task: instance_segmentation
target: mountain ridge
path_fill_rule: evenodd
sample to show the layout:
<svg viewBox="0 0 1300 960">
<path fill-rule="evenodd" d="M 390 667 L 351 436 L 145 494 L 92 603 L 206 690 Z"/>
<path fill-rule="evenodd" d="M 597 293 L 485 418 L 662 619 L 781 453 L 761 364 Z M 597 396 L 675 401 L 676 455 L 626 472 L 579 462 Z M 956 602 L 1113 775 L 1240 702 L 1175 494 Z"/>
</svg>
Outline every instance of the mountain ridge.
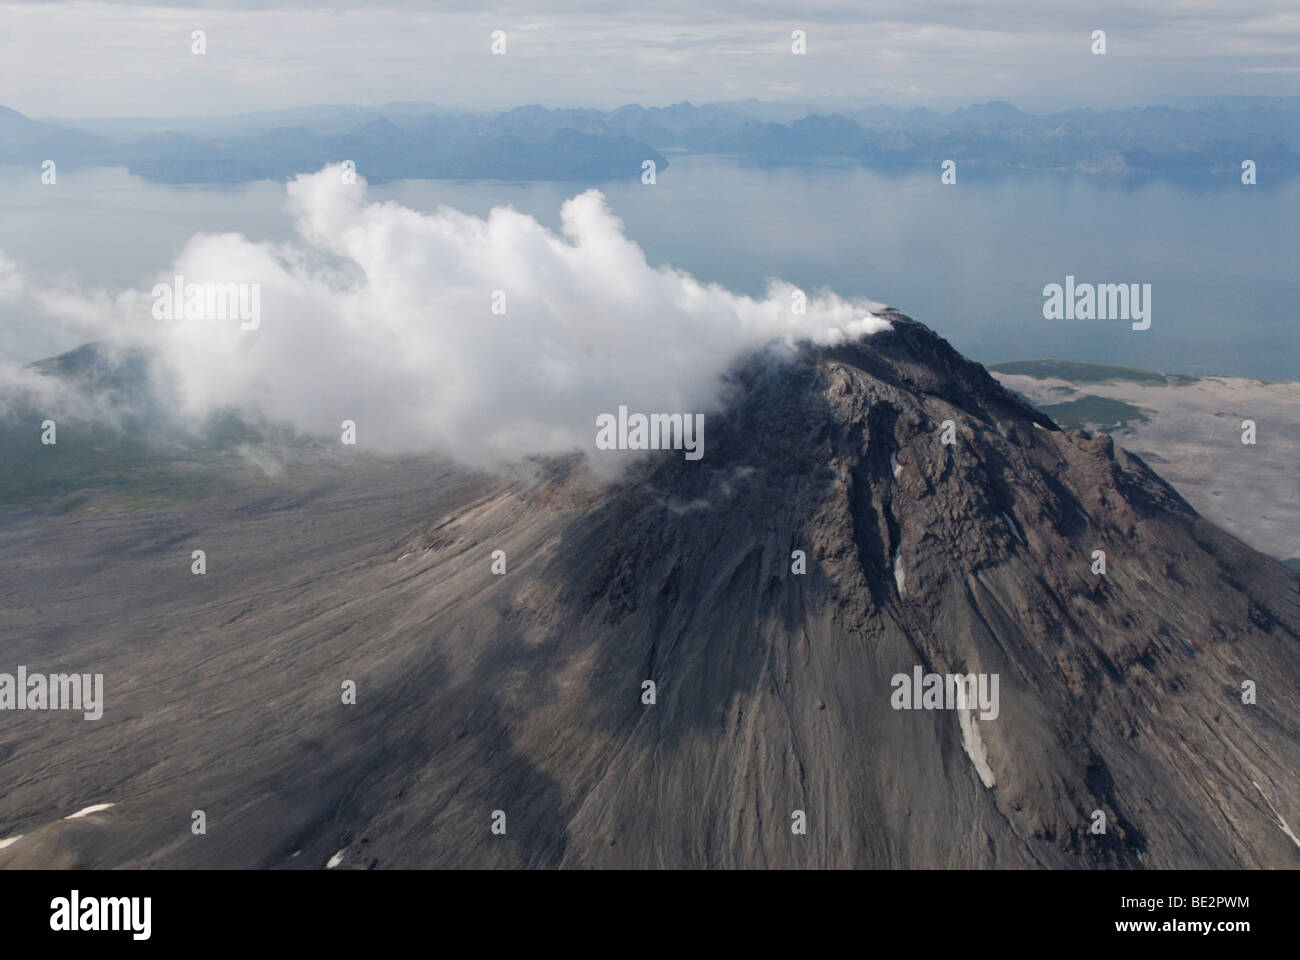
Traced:
<svg viewBox="0 0 1300 960">
<path fill-rule="evenodd" d="M 806 105 L 745 101 L 696 105 L 686 102 L 657 108 L 631 104 L 610 110 L 524 106 L 497 112 L 474 112 L 417 104 L 391 104 L 376 108 L 324 106 L 228 118 L 100 121 L 54 123 L 30 120 L 10 110 L 0 115 L 0 163 L 37 163 L 52 158 L 61 163 L 124 165 L 133 173 L 161 182 L 238 181 L 285 177 L 343 159 L 354 159 L 371 180 L 437 177 L 552 180 L 639 177 L 644 159 L 664 167 L 663 150 L 729 154 L 764 164 L 796 164 L 828 158 L 847 158 L 875 170 L 934 169 L 944 160 L 957 160 L 969 174 L 998 174 L 1031 169 L 1134 179 L 1154 177 L 1198 181 L 1240 176 L 1242 159 L 1255 160 L 1263 183 L 1300 172 L 1300 97 L 1267 99 L 1192 109 L 1158 107 L 1031 114 L 1001 100 L 972 105 L 946 113 L 884 106 L 828 111 Z M 591 138 L 579 150 L 572 141 L 578 135 Z"/>
</svg>

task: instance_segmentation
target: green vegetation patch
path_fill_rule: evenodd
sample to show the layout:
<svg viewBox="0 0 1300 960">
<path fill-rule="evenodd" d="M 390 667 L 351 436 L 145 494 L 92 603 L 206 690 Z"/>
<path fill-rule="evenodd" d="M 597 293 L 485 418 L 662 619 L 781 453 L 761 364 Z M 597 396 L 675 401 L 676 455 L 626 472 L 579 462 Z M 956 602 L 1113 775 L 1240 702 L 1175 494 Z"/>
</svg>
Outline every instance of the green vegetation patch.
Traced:
<svg viewBox="0 0 1300 960">
<path fill-rule="evenodd" d="M 1140 408 L 1124 401 L 1089 394 L 1077 399 L 1057 404 L 1041 405 L 1037 408 L 1049 416 L 1061 427 L 1067 429 L 1087 429 L 1094 428 L 1107 434 L 1125 428 L 1132 422 L 1147 422 L 1151 418 Z"/>
<path fill-rule="evenodd" d="M 990 371 L 1004 374 L 1029 376 L 1038 379 L 1057 378 L 1074 382 L 1104 382 L 1118 380 L 1164 385 L 1169 379 L 1162 373 L 1135 368 L 1050 359 L 1017 361 L 994 364 L 987 367 Z M 1183 375 L 1178 378 L 1181 383 L 1192 382 L 1199 378 L 1188 375 Z"/>
</svg>

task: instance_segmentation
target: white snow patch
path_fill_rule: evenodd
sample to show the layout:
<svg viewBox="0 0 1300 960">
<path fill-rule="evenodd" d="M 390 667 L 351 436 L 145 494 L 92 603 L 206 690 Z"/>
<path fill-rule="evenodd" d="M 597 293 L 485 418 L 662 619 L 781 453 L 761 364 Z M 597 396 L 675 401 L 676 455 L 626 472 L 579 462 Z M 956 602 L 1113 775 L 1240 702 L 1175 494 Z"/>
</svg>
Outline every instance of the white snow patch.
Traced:
<svg viewBox="0 0 1300 960">
<path fill-rule="evenodd" d="M 894 576 L 900 596 L 904 594 L 905 573 L 901 555 L 901 546 L 896 549 L 893 559 L 893 570 Z"/>
<path fill-rule="evenodd" d="M 1284 833 L 1288 837 L 1295 843 L 1297 847 L 1300 847 L 1300 839 L 1291 830 L 1274 807 L 1269 799 L 1257 782 L 1251 781 L 1268 805 L 1270 810 L 1277 819 L 1276 824 Z"/>
<path fill-rule="evenodd" d="M 965 685 L 960 683 L 955 685 L 957 710 L 962 737 L 963 747 L 986 788 L 995 787 L 995 777 L 987 762 L 987 750 L 982 740 L 974 714 L 974 710 L 967 707 Z"/>
<path fill-rule="evenodd" d="M 1041 430 L 1047 429 L 1040 424 L 1034 421 L 1033 426 Z"/>
<path fill-rule="evenodd" d="M 70 820 L 79 819 L 84 817 L 110 808 L 116 805 L 115 803 L 102 803 L 86 807 L 63 819 Z"/>
<path fill-rule="evenodd" d="M 1014 521 L 1010 515 L 1002 511 L 1002 515 L 1007 522 L 1011 530 L 1017 541 L 1023 544 L 1024 541 Z"/>
<path fill-rule="evenodd" d="M 902 472 L 902 467 L 898 462 L 895 454 L 891 454 L 891 467 L 893 475 L 895 479 L 899 478 Z"/>
<path fill-rule="evenodd" d="M 332 856 L 326 864 L 326 869 L 331 869 L 337 867 L 343 861 L 346 848 L 344 848 Z"/>
<path fill-rule="evenodd" d="M 4 849 L 22 839 L 24 835 L 16 835 L 11 837 L 0 839 L 0 850 Z"/>
</svg>

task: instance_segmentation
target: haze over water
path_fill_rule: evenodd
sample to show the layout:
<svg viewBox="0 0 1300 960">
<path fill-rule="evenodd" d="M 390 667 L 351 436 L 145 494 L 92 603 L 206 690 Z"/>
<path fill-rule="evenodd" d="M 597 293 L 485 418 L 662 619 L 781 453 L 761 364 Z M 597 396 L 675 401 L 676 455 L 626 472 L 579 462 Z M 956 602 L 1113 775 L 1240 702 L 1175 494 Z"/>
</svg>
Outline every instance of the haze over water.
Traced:
<svg viewBox="0 0 1300 960">
<path fill-rule="evenodd" d="M 889 303 L 934 328 L 962 352 L 982 362 L 1051 357 L 1183 372 L 1300 380 L 1300 255 L 1293 238 L 1300 207 L 1300 182 L 1210 187 L 1160 181 L 1132 184 L 1065 174 L 1021 173 L 990 179 L 959 171 L 957 185 L 942 186 L 938 172 L 890 176 L 851 164 L 761 168 L 720 157 L 673 155 L 653 187 L 636 180 L 508 183 L 485 181 L 412 180 L 370 185 L 370 198 L 429 212 L 442 203 L 478 216 L 506 203 L 558 230 L 562 201 L 591 186 L 599 188 L 653 266 L 666 263 L 742 294 L 762 295 L 769 277 Z M 158 185 L 109 168 L 60 171 L 57 187 L 43 187 L 33 170 L 0 167 L 0 250 L 29 274 L 87 287 L 148 289 L 194 232 L 240 232 L 254 240 L 283 241 L 293 236 L 281 184 L 266 181 L 238 186 Z M 1136 333 L 1125 320 L 1044 320 L 1043 285 L 1064 282 L 1068 274 L 1081 283 L 1151 283 L 1152 328 Z M 77 344 L 0 304 L 0 351 L 14 360 L 35 360 Z"/>
</svg>

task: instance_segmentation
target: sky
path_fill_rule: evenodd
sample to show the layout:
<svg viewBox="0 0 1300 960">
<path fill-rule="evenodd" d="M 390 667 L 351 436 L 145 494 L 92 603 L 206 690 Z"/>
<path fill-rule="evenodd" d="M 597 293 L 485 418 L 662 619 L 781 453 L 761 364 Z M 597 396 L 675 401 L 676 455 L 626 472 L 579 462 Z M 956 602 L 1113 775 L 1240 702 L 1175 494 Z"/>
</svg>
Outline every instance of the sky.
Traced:
<svg viewBox="0 0 1300 960">
<path fill-rule="evenodd" d="M 989 99 L 1007 99 L 1029 111 L 1171 103 L 1207 95 L 1300 95 L 1300 3 L 1295 0 L 886 0 L 802 0 L 786 3 L 715 0 L 553 0 L 544 4 L 453 2 L 295 2 L 228 0 L 161 5 L 72 1 L 0 3 L 0 104 L 37 118 L 213 116 L 318 104 L 378 105 L 393 101 L 424 101 L 464 109 L 503 109 L 527 103 L 601 108 L 739 99 L 792 100 L 828 107 L 881 103 L 949 109 Z M 1106 31 L 1107 55 L 1091 53 L 1093 30 Z M 807 55 L 791 53 L 792 31 L 806 32 Z M 192 54 L 192 30 L 206 31 L 206 54 Z M 506 55 L 491 54 L 491 33 L 505 31 Z"/>
</svg>

